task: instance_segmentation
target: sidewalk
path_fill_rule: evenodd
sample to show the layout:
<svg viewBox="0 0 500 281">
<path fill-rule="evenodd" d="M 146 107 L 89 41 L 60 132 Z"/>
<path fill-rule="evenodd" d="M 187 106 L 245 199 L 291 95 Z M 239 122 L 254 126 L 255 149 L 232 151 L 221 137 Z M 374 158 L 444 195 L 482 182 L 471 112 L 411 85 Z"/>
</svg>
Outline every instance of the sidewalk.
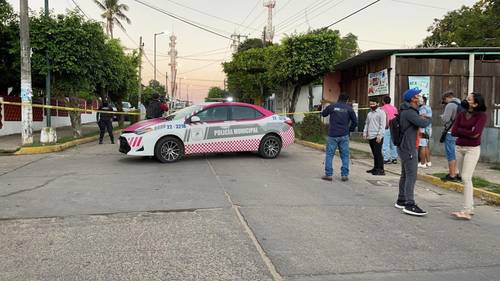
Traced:
<svg viewBox="0 0 500 281">
<path fill-rule="evenodd" d="M 495 164 L 480 162 L 479 161 L 474 172 L 474 176 L 478 176 L 488 181 L 493 183 L 500 184 L 500 172 L 496 170 L 490 168 Z M 447 161 L 444 157 L 431 155 L 432 167 L 424 169 L 419 167 L 419 173 L 423 173 L 428 175 L 432 175 L 436 173 L 448 173 Z M 350 147 L 354 149 L 371 153 L 371 151 L 368 143 L 357 142 L 352 140 L 350 143 Z M 400 173 L 401 168 L 400 164 L 395 165 L 393 164 L 384 164 L 384 169 L 391 172 Z"/>
<path fill-rule="evenodd" d="M 21 134 L 12 134 L 14 135 L 0 136 L 0 151 L 14 151 L 21 147 L 22 142 L 21 138 Z M 63 127 L 56 128 L 57 135 L 58 139 L 65 137 L 71 137 L 73 134 L 71 126 Z M 82 133 L 83 135 L 99 131 L 99 129 L 96 122 L 91 122 L 93 123 L 82 124 Z M 33 138 L 34 142 L 39 142 L 40 138 L 40 131 L 33 132 Z M 113 122 L 113 128 L 118 128 L 118 122 Z"/>
</svg>

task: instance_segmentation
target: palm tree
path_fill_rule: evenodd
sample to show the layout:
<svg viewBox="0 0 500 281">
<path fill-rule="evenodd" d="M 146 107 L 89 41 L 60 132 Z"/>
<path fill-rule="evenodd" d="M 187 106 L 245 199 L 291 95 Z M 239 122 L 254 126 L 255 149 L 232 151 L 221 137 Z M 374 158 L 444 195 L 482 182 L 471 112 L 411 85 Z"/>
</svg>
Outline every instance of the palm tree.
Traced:
<svg viewBox="0 0 500 281">
<path fill-rule="evenodd" d="M 130 10 L 126 4 L 120 4 L 118 0 L 93 0 L 96 4 L 103 12 L 101 17 L 106 20 L 106 33 L 113 39 L 113 28 L 115 24 L 119 26 L 123 31 L 126 31 L 120 20 L 125 20 L 130 25 L 131 21 L 123 12 Z"/>
</svg>

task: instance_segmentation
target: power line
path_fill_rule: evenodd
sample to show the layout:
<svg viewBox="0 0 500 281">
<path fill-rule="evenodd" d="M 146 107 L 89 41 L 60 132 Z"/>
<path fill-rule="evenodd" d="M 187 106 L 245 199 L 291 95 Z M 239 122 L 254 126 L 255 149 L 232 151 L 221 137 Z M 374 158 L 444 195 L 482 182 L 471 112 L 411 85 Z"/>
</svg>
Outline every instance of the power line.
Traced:
<svg viewBox="0 0 500 281">
<path fill-rule="evenodd" d="M 275 15 L 279 12 L 286 8 L 288 5 L 289 4 L 290 4 L 292 0 L 288 0 L 283 6 L 276 10 Z"/>
<path fill-rule="evenodd" d="M 205 31 L 213 34 L 227 39 L 232 40 L 231 38 L 218 32 L 209 29 L 204 27 L 199 24 L 192 22 L 188 20 L 175 15 L 164 10 L 160 8 L 154 6 L 141 0 L 134 0 L 134 1 L 152 9 L 164 14 L 168 16 L 178 20 L 195 27 Z"/>
<path fill-rule="evenodd" d="M 167 0 L 167 1 L 190 10 L 192 10 L 204 15 L 221 20 L 222 21 L 233 24 L 239 26 L 243 26 L 243 25 L 230 20 L 225 19 L 218 16 L 213 15 L 205 12 L 188 6 L 171 0 Z M 255 30 L 257 29 L 251 28 Z"/>
<path fill-rule="evenodd" d="M 417 6 L 431 8 L 442 10 L 447 10 L 446 8 L 435 6 L 424 4 L 419 3 L 415 2 L 406 1 L 398 0 L 393 0 L 391 1 L 396 2 L 406 4 Z"/>
<path fill-rule="evenodd" d="M 192 72 L 203 69 L 207 67 L 217 63 L 221 61 L 217 61 L 215 62 L 210 62 L 210 63 L 197 68 L 186 71 L 179 74 L 180 75 L 181 75 Z"/>
<path fill-rule="evenodd" d="M 296 13 L 280 22 L 281 23 L 276 24 L 276 28 L 278 29 L 282 29 L 283 26 L 293 22 L 298 19 L 302 17 L 302 14 L 303 10 L 301 9 Z M 315 9 L 320 6 L 327 4 L 331 0 L 318 0 L 311 5 L 305 8 L 304 10 L 309 10 Z"/>
<path fill-rule="evenodd" d="M 77 7 L 78 10 L 82 12 L 85 17 L 89 20 L 91 20 L 91 19 L 80 7 L 75 0 L 72 0 L 73 4 Z"/>
<path fill-rule="evenodd" d="M 377 0 L 363 7 L 348 15 L 344 17 L 339 20 L 338 20 L 327 26 L 325 27 L 328 28 L 350 17 L 358 13 L 375 4 L 381 1 L 382 0 Z"/>
<path fill-rule="evenodd" d="M 249 17 L 258 6 L 261 2 L 260 0 L 257 0 L 257 3 L 256 4 L 247 15 L 241 23 L 240 25 L 243 26 L 243 25 Z"/>
<path fill-rule="evenodd" d="M 327 8 L 321 9 L 321 11 L 318 11 L 320 12 L 311 16 L 313 17 L 317 17 L 323 14 L 333 8 L 339 5 L 344 2 L 346 1 L 344 0 L 340 0 L 340 1 L 333 3 L 333 5 Z M 292 30 L 299 26 L 303 25 L 304 23 L 308 23 L 308 22 L 307 18 L 306 21 L 304 21 L 290 28 L 288 28 L 288 30 Z M 312 10 L 310 11 L 312 12 L 316 11 L 324 6 L 329 3 L 327 3 L 323 5 Z M 286 28 L 288 26 L 294 22 L 291 22 L 291 23 L 281 27 L 280 30 L 282 30 Z"/>
</svg>

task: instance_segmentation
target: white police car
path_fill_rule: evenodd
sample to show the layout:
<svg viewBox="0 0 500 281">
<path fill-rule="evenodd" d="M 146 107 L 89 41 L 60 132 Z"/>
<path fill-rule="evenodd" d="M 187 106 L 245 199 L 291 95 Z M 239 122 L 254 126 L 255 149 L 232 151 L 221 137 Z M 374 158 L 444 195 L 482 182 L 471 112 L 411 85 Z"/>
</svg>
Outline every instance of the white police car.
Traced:
<svg viewBox="0 0 500 281">
<path fill-rule="evenodd" d="M 282 148 L 286 148 L 294 142 L 294 133 L 292 120 L 287 117 L 277 115 L 259 106 L 236 102 L 216 102 L 190 106 L 165 117 L 142 121 L 134 124 L 124 129 L 120 137 L 120 152 L 130 155 L 141 156 L 155 156 L 160 162 L 176 162 L 186 155 L 195 154 L 230 152 L 255 151 L 265 158 L 274 158 L 278 156 Z"/>
</svg>

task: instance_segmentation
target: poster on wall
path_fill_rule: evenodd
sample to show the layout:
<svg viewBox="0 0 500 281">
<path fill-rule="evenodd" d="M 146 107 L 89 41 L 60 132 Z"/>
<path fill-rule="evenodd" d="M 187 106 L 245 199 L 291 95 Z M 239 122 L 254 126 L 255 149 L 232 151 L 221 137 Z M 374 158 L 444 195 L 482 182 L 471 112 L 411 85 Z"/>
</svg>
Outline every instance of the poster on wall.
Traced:
<svg viewBox="0 0 500 281">
<path fill-rule="evenodd" d="M 377 72 L 368 74 L 368 96 L 372 96 L 385 95 L 389 94 L 388 78 L 387 73 L 387 69 Z"/>
<path fill-rule="evenodd" d="M 430 94 L 430 76 L 409 76 L 408 79 L 409 84 L 409 88 L 418 88 L 422 90 L 421 95 L 426 97 L 429 98 Z"/>
</svg>

